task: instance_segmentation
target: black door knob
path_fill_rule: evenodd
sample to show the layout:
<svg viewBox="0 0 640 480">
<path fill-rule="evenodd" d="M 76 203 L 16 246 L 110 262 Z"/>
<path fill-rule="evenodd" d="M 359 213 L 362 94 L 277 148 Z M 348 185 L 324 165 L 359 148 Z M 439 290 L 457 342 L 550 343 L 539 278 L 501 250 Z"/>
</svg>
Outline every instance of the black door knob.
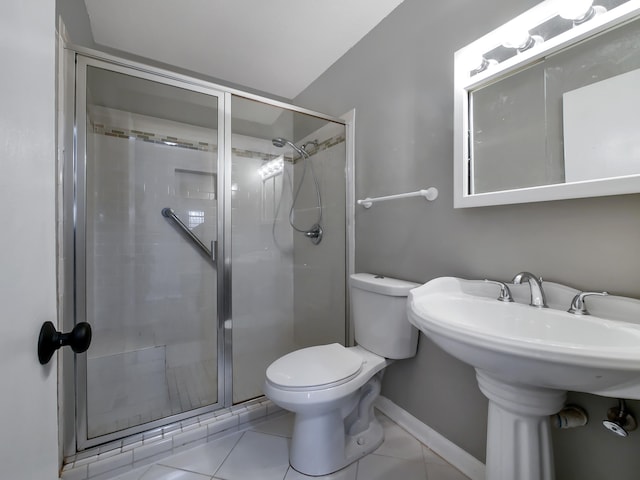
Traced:
<svg viewBox="0 0 640 480">
<path fill-rule="evenodd" d="M 38 356 L 39 362 L 43 365 L 48 363 L 56 350 L 63 346 L 70 346 L 75 353 L 84 353 L 89 347 L 91 342 L 92 334 L 91 328 L 89 324 L 85 322 L 78 323 L 69 333 L 62 333 L 56 330 L 52 322 L 48 321 L 43 324 L 39 335 L 38 344 Z"/>
</svg>

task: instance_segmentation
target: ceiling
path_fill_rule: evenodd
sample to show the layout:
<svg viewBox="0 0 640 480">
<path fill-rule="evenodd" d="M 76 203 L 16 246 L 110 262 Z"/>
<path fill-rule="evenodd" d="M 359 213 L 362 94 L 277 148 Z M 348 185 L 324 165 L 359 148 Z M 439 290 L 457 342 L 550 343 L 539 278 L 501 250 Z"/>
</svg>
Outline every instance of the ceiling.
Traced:
<svg viewBox="0 0 640 480">
<path fill-rule="evenodd" d="M 85 0 L 94 39 L 96 43 L 264 92 L 287 99 L 293 99 L 316 79 L 404 0 L 134 0 Z"/>
</svg>

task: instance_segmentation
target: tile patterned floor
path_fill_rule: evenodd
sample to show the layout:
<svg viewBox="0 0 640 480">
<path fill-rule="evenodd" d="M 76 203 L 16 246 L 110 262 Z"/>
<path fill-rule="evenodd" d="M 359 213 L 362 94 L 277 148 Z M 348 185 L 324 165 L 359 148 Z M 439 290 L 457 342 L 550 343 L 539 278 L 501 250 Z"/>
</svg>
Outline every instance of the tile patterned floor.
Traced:
<svg viewBox="0 0 640 480">
<path fill-rule="evenodd" d="M 293 470 L 288 464 L 288 449 L 292 428 L 293 414 L 287 414 L 261 422 L 242 432 L 236 432 L 214 441 L 159 460 L 155 464 L 143 467 L 113 478 L 112 480 L 306 480 L 314 479 L 337 480 L 466 480 L 469 479 L 434 453 L 385 416 L 376 412 L 385 430 L 385 441 L 376 451 L 344 469 L 331 475 L 320 477 L 308 477 Z"/>
</svg>

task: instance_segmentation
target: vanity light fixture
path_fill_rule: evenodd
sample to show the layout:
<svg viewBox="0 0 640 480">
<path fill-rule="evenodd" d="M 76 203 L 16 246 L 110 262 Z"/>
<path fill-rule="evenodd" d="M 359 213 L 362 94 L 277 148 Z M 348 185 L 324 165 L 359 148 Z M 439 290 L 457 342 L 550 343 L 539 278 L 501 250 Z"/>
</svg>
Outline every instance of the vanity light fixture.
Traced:
<svg viewBox="0 0 640 480">
<path fill-rule="evenodd" d="M 258 170 L 258 172 L 261 177 L 262 181 L 264 181 L 268 179 L 276 176 L 282 173 L 284 168 L 284 157 L 281 155 L 262 165 Z"/>
<path fill-rule="evenodd" d="M 469 75 L 474 76 L 521 53 L 527 52 L 544 43 L 564 35 L 568 35 L 568 31 L 589 21 L 602 14 L 628 3 L 634 3 L 634 0 L 612 0 L 609 10 L 603 6 L 594 5 L 594 0 L 545 0 L 538 6 L 499 28 L 486 38 L 483 49 L 469 58 Z M 477 62 L 478 56 L 491 63 Z M 565 20 L 570 20 L 574 25 L 569 24 Z M 496 58 L 492 62 L 489 58 Z"/>
</svg>

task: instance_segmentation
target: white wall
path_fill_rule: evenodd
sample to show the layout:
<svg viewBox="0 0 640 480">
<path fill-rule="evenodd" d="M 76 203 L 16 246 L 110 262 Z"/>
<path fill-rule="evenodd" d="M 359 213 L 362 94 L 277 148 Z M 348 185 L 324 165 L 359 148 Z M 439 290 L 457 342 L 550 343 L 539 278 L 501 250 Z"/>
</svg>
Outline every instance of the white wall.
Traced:
<svg viewBox="0 0 640 480">
<path fill-rule="evenodd" d="M 0 236 L 0 315 L 2 326 L 0 341 L 0 381 L 3 385 L 0 415 L 0 453 L 1 477 L 9 479 L 49 480 L 58 477 L 58 442 L 55 356 L 49 365 L 42 367 L 37 361 L 36 346 L 40 325 L 47 319 L 56 323 L 55 229 L 55 58 L 54 3 L 46 0 L 5 0 L 0 18 L 0 57 L 3 63 L 0 78 L 0 103 L 2 110 L 0 117 L 0 204 L 4 206 Z"/>
</svg>

